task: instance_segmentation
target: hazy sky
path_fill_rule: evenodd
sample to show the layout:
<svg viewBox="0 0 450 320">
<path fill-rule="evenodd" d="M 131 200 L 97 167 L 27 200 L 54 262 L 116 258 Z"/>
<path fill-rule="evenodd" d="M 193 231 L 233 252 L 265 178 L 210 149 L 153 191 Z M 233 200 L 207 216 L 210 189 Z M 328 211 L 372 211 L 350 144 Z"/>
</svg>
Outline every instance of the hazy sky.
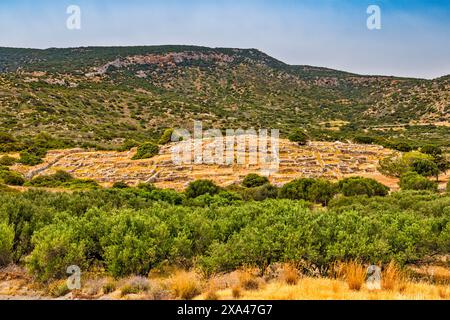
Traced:
<svg viewBox="0 0 450 320">
<path fill-rule="evenodd" d="M 430 78 L 450 74 L 450 0 L 386 0 L 382 1 L 368 0 L 276 0 L 270 1 L 242 0 L 238 1 L 200 0 L 193 1 L 185 0 L 146 1 L 142 0 L 41 0 L 0 0 L 0 46 L 41 48 L 56 47 L 128 45 L 185 44 L 221 47 L 257 48 L 286 63 L 322 66 L 364 74 L 376 74 Z M 370 30 L 366 27 L 367 7 L 373 4 L 381 7 L 381 30 Z M 78 5 L 81 9 L 81 30 L 70 30 L 65 26 L 68 15 L 65 11 L 69 5 Z"/>
</svg>

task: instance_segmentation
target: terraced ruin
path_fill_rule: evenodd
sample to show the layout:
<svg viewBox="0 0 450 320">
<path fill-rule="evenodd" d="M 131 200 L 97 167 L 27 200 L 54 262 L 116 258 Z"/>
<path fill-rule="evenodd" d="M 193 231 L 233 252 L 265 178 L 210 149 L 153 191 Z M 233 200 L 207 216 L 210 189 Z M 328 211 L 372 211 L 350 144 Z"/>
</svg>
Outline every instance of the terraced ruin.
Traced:
<svg viewBox="0 0 450 320">
<path fill-rule="evenodd" d="M 161 148 L 159 154 L 151 159 L 139 160 L 132 160 L 135 149 L 126 152 L 106 151 L 89 151 L 81 149 L 55 150 L 49 151 L 43 164 L 32 167 L 17 164 L 12 169 L 20 172 L 29 178 L 34 176 L 51 174 L 59 170 L 67 171 L 77 178 L 86 178 L 93 179 L 105 186 L 110 186 L 115 182 L 122 181 L 134 186 L 141 182 L 150 182 L 159 187 L 179 190 L 184 189 L 189 182 L 198 179 L 210 179 L 222 186 L 238 183 L 249 173 L 261 173 L 267 165 L 259 162 L 255 164 L 188 164 L 176 165 L 172 159 L 172 149 L 176 144 L 169 144 Z M 279 139 L 279 151 L 280 161 L 278 170 L 269 175 L 271 182 L 276 185 L 281 185 L 293 179 L 301 177 L 321 177 L 334 180 L 347 176 L 358 175 L 374 178 L 390 186 L 395 188 L 396 184 L 395 180 L 384 177 L 377 169 L 378 160 L 389 155 L 394 151 L 375 145 L 364 145 L 336 142 L 310 142 L 304 146 L 300 146 L 287 140 Z M 248 148 L 245 156 L 250 156 Z"/>
</svg>

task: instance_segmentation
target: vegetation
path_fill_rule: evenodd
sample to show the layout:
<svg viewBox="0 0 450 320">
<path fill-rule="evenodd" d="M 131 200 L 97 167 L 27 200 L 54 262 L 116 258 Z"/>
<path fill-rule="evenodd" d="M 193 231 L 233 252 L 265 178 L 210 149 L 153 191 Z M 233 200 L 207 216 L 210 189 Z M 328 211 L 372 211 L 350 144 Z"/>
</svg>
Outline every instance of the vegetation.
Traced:
<svg viewBox="0 0 450 320">
<path fill-rule="evenodd" d="M 211 196 L 217 194 L 219 191 L 219 187 L 216 185 L 210 180 L 195 180 L 197 181 L 190 182 L 186 190 L 185 191 L 186 196 L 189 198 L 196 198 L 203 195 L 207 195 L 207 194 Z"/>
<path fill-rule="evenodd" d="M 300 129 L 296 129 L 295 131 L 288 136 L 288 138 L 290 141 L 298 143 L 300 145 L 305 145 L 307 142 L 309 137 L 308 136 L 304 131 Z"/>
<path fill-rule="evenodd" d="M 438 187 L 437 183 L 432 181 L 421 175 L 416 172 L 408 172 L 401 177 L 400 182 L 400 187 L 404 190 L 426 190 L 437 191 Z"/>
<path fill-rule="evenodd" d="M 31 180 L 25 183 L 27 186 L 55 188 L 59 187 L 64 188 L 81 189 L 100 188 L 97 182 L 93 180 L 87 179 L 77 179 L 73 178 L 70 174 L 64 171 L 60 170 L 55 173 L 51 175 L 44 175 L 35 177 Z"/>
<path fill-rule="evenodd" d="M 174 131 L 174 129 L 170 128 L 168 129 L 166 129 L 160 138 L 158 142 L 159 144 L 163 145 L 169 143 L 171 141 L 172 135 Z"/>
<path fill-rule="evenodd" d="M 269 181 L 267 177 L 261 176 L 257 174 L 248 174 L 244 179 L 242 183 L 243 186 L 247 188 L 259 187 L 265 184 L 269 183 Z"/>
<path fill-rule="evenodd" d="M 220 191 L 209 182 L 202 181 L 191 184 L 190 191 L 181 194 L 174 191 L 149 188 L 102 189 L 67 193 L 50 193 L 33 189 L 20 193 L 0 192 L 0 214 L 2 259 L 25 264 L 30 272 L 43 282 L 66 277 L 65 268 L 75 263 L 84 270 L 103 268 L 112 276 L 145 275 L 151 270 L 165 264 L 183 267 L 195 266 L 209 273 L 234 270 L 242 266 L 255 266 L 263 269 L 271 263 L 289 261 L 303 261 L 306 270 L 317 270 L 326 275 L 334 262 L 355 259 L 369 263 L 396 261 L 401 264 L 419 261 L 429 255 L 442 254 L 449 251 L 450 219 L 448 208 L 450 204 L 449 195 L 425 191 L 403 191 L 380 197 L 372 190 L 367 194 L 347 197 L 338 188 L 354 181 L 334 185 L 333 199 L 326 198 L 327 208 L 315 208 L 306 200 L 270 199 L 262 201 L 245 201 L 231 191 Z M 323 181 L 296 180 L 287 188 L 280 190 L 280 197 L 310 198 L 313 185 L 320 186 Z M 374 188 L 370 182 L 356 185 L 358 191 L 361 186 Z"/>
<path fill-rule="evenodd" d="M 206 121 L 213 128 L 269 128 L 280 129 L 282 137 L 296 136 L 300 127 L 314 140 L 341 141 L 351 140 L 379 144 L 406 152 L 429 144 L 449 148 L 450 127 L 438 125 L 449 121 L 447 109 L 438 107 L 448 99 L 448 77 L 431 80 L 365 76 L 310 66 L 290 66 L 254 49 L 235 49 L 186 46 L 154 46 L 150 47 L 99 47 L 39 50 L 29 49 L 0 48 L 1 120 L 4 133 L 0 139 L 0 150 L 7 152 L 27 149 L 30 138 L 41 132 L 48 132 L 65 146 L 80 146 L 100 148 L 116 148 L 122 145 L 124 140 L 135 141 L 141 144 L 147 141 L 158 141 L 166 128 L 191 128 L 193 119 Z M 155 59 L 155 63 L 128 63 L 127 57 L 150 56 Z M 177 53 L 185 57 L 182 61 L 163 62 L 168 53 Z M 95 71 L 113 61 L 119 61 L 116 67 L 109 67 L 95 78 Z M 425 119 L 428 124 L 415 124 L 416 119 Z M 194 58 L 201 53 L 205 59 Z"/>
<path fill-rule="evenodd" d="M 149 142 L 146 143 L 139 146 L 136 153 L 132 158 L 133 160 L 144 159 L 152 158 L 153 157 L 159 153 L 159 148 L 156 144 Z"/>
</svg>

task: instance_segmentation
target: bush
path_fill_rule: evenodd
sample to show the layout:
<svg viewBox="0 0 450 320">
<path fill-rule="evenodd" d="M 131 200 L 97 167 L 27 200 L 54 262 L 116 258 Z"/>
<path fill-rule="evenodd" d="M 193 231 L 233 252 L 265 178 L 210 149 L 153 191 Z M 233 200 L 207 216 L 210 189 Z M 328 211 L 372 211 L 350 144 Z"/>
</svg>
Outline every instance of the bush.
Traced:
<svg viewBox="0 0 450 320">
<path fill-rule="evenodd" d="M 41 281 L 47 281 L 57 279 L 61 279 L 67 277 L 66 271 L 68 266 L 75 265 L 79 266 L 82 270 L 87 268 L 87 260 L 85 252 L 85 239 L 79 239 L 80 232 L 73 227 L 67 224 L 59 225 L 54 224 L 46 227 L 37 232 L 33 237 L 34 249 L 31 254 L 27 259 L 27 265 L 29 270 Z"/>
<path fill-rule="evenodd" d="M 149 142 L 139 146 L 136 153 L 132 158 L 133 160 L 146 159 L 151 158 L 155 156 L 159 153 L 159 148 L 156 144 Z"/>
<path fill-rule="evenodd" d="M 267 177 L 261 176 L 257 174 L 251 173 L 253 174 L 248 174 L 244 179 L 242 183 L 243 186 L 249 188 L 258 187 L 263 185 L 269 183 L 269 179 Z"/>
<path fill-rule="evenodd" d="M 173 275 L 170 279 L 170 286 L 175 296 L 184 300 L 190 300 L 201 293 L 201 285 L 200 278 L 197 274 L 193 272 L 179 271 Z"/>
<path fill-rule="evenodd" d="M 297 179 L 290 182 L 284 185 L 280 190 L 279 194 L 280 198 L 295 200 L 307 200 L 309 197 L 309 188 L 315 183 L 315 179 L 307 178 L 300 178 L 302 179 Z"/>
<path fill-rule="evenodd" d="M 30 166 L 34 166 L 39 164 L 43 162 L 43 160 L 39 156 L 32 154 L 27 151 L 24 151 L 20 153 L 20 157 L 18 161 L 19 163 Z"/>
<path fill-rule="evenodd" d="M 279 196 L 282 198 L 294 200 L 305 200 L 318 203 L 325 205 L 332 199 L 337 192 L 336 187 L 334 184 L 326 180 L 320 179 L 303 178 L 294 180 L 284 185 L 280 190 Z"/>
<path fill-rule="evenodd" d="M 328 205 L 329 201 L 336 195 L 337 189 L 336 185 L 329 181 L 321 179 L 317 179 L 308 189 L 308 200 L 312 202 L 319 203 L 325 206 Z"/>
<path fill-rule="evenodd" d="M 12 263 L 12 254 L 14 235 L 14 230 L 4 222 L 0 222 L 0 267 L 1 267 L 8 265 L 11 261 Z"/>
<path fill-rule="evenodd" d="M 112 186 L 112 188 L 117 189 L 126 189 L 131 187 L 126 183 L 121 181 L 117 182 L 115 182 Z"/>
<path fill-rule="evenodd" d="M 48 287 L 48 292 L 52 297 L 56 298 L 67 295 L 70 291 L 67 285 L 67 281 L 65 280 L 59 280 L 51 283 Z"/>
<path fill-rule="evenodd" d="M 246 188 L 240 191 L 243 200 L 249 201 L 247 200 L 262 201 L 268 199 L 274 199 L 278 197 L 278 188 L 274 186 L 269 183 L 268 183 L 261 186 L 252 188 Z"/>
<path fill-rule="evenodd" d="M 403 190 L 424 190 L 437 191 L 438 187 L 437 183 L 426 178 L 416 172 L 409 172 L 402 176 L 400 180 L 400 188 Z"/>
<path fill-rule="evenodd" d="M 439 155 L 443 154 L 442 148 L 438 147 L 440 146 L 430 145 L 426 145 L 422 147 L 421 147 L 420 151 L 425 154 L 431 155 L 431 156 L 435 157 Z"/>
<path fill-rule="evenodd" d="M 411 164 L 411 170 L 425 177 L 436 176 L 439 174 L 439 169 L 437 165 L 432 161 L 427 159 L 414 159 Z"/>
<path fill-rule="evenodd" d="M 216 185 L 215 185 L 213 181 L 209 180 L 195 180 L 197 181 L 190 182 L 188 186 L 185 191 L 186 197 L 191 198 L 195 198 L 199 196 L 207 194 L 212 195 L 213 195 L 217 194 L 220 190 L 220 188 Z"/>
<path fill-rule="evenodd" d="M 158 142 L 160 145 L 164 145 L 170 142 L 171 142 L 172 135 L 174 131 L 173 129 L 169 128 L 170 129 L 166 129 L 160 138 Z"/>
<path fill-rule="evenodd" d="M 372 144 L 376 143 L 377 139 L 375 137 L 367 136 L 357 135 L 359 136 L 355 136 L 353 140 L 354 140 L 355 143 L 364 144 Z"/>
<path fill-rule="evenodd" d="M 0 178 L 3 182 L 4 184 L 9 185 L 18 186 L 22 186 L 25 182 L 25 180 L 22 175 L 16 172 L 11 171 L 7 170 L 0 170 Z"/>
<path fill-rule="evenodd" d="M 298 143 L 300 145 L 305 145 L 307 142 L 309 138 L 307 134 L 303 131 L 303 130 L 297 129 L 289 135 L 288 138 L 290 141 Z"/>
<path fill-rule="evenodd" d="M 373 179 L 361 177 L 350 177 L 339 181 L 338 186 L 340 192 L 347 196 L 352 196 L 365 195 L 369 197 L 378 196 L 386 196 L 389 192 L 389 188 Z"/>
<path fill-rule="evenodd" d="M 140 275 L 146 275 L 157 263 L 162 261 L 163 254 L 167 248 L 167 244 L 169 233 L 166 225 L 156 217 L 143 214 L 131 211 L 121 211 L 108 219 L 107 224 L 107 231 L 104 236 L 100 239 L 104 253 L 104 258 L 107 269 L 113 276 L 118 277 L 131 274 Z"/>
<path fill-rule="evenodd" d="M 6 155 L 0 158 L 0 166 L 11 166 L 16 163 L 17 159 Z"/>
<path fill-rule="evenodd" d="M 30 185 L 38 187 L 59 187 L 66 183 L 70 182 L 75 179 L 68 173 L 64 171 L 60 170 L 55 173 L 50 175 L 46 175 L 38 176 L 32 179 L 29 183 Z"/>
</svg>

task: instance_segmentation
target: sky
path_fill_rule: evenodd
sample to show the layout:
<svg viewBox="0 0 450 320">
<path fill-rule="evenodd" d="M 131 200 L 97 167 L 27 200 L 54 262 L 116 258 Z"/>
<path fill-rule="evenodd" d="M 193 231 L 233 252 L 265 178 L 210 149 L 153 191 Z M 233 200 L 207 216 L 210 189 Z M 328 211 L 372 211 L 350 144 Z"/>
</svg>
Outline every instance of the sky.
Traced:
<svg viewBox="0 0 450 320">
<path fill-rule="evenodd" d="M 258 0 L 167 0 L 161 1 L 143 0 L 0 0 L 0 46 L 34 48 L 93 46 L 108 46 L 184 44 L 214 47 L 256 48 L 284 62 L 291 64 L 320 66 L 363 74 L 391 75 L 424 78 L 433 78 L 450 74 L 450 0 Z M 66 22 L 70 15 L 66 11 L 69 5 L 78 5 L 81 11 L 81 29 L 67 29 Z M 381 11 L 381 29 L 369 30 L 367 24 L 369 5 L 378 5 Z"/>
</svg>

